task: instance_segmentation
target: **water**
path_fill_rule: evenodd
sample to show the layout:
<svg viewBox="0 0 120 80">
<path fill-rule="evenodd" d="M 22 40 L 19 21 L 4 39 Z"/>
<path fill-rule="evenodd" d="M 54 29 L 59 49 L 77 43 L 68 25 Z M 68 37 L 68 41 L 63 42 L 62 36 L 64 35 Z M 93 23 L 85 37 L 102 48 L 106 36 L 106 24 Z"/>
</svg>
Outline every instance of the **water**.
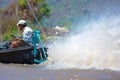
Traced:
<svg viewBox="0 0 120 80">
<path fill-rule="evenodd" d="M 0 80 L 120 80 L 120 72 L 108 70 L 104 70 L 88 69 L 47 69 L 43 68 L 46 66 L 40 65 L 27 65 L 11 64 L 0 64 Z"/>
<path fill-rule="evenodd" d="M 54 64 L 47 67 L 59 69 L 63 68 L 67 69 L 70 68 L 87 69 L 91 69 L 93 68 L 101 70 L 102 68 L 102 70 L 106 69 L 115 70 L 119 71 L 120 69 L 120 57 L 119 59 L 120 53 L 120 21 L 119 17 L 111 17 L 109 18 L 103 19 L 103 18 L 101 19 L 88 24 L 87 26 L 86 24 L 86 29 L 81 32 L 79 28 L 78 31 L 75 35 L 71 35 L 67 37 L 67 39 L 61 41 L 57 41 L 57 42 L 51 45 L 50 44 L 49 52 L 48 52 L 50 56 L 54 61 Z"/>
</svg>

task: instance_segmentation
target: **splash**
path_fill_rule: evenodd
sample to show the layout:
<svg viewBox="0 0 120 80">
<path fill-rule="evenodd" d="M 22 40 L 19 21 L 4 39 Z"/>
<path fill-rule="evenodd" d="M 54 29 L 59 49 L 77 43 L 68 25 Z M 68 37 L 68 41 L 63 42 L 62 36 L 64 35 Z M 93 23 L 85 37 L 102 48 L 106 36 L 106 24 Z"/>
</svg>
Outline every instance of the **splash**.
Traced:
<svg viewBox="0 0 120 80">
<path fill-rule="evenodd" d="M 113 16 L 115 17 L 105 18 L 103 18 L 96 21 L 93 21 L 87 25 L 83 26 L 84 27 L 88 27 L 88 28 L 81 32 L 82 31 L 79 31 L 73 35 L 70 35 L 64 39 L 56 42 L 50 45 L 49 44 L 49 48 L 48 53 L 50 57 L 54 62 L 54 64 L 46 66 L 53 69 L 67 69 L 71 68 L 88 69 L 94 68 L 99 69 L 105 69 L 116 70 L 120 70 L 120 34 L 120 17 L 116 16 L 118 17 Z M 80 25 L 76 26 L 79 27 L 79 26 Z M 80 30 L 79 28 L 78 30 Z"/>
</svg>

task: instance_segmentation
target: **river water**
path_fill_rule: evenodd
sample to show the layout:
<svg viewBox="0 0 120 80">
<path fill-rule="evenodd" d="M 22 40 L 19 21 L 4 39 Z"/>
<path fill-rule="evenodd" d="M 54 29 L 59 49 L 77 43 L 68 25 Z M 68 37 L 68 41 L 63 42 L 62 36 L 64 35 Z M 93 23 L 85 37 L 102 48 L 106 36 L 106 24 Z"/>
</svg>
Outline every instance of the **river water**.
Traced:
<svg viewBox="0 0 120 80">
<path fill-rule="evenodd" d="M 86 25 L 84 25 L 84 29 L 78 28 L 72 33 L 66 37 L 63 38 L 47 45 L 49 49 L 48 50 L 48 54 L 49 56 L 48 61 L 47 61 L 44 63 L 36 65 L 18 64 L 0 64 L 0 80 L 120 80 L 120 33 L 120 18 L 115 16 L 112 17 L 106 18 L 105 17 L 98 20 L 93 21 Z"/>
<path fill-rule="evenodd" d="M 42 67 L 44 66 L 40 65 L 21 65 L 17 64 L 19 65 L 11 64 L 0 64 L 0 80 L 120 80 L 120 72 L 116 71 L 107 70 L 103 70 L 87 69 L 53 69 L 55 70 L 51 69 L 46 69 Z"/>
</svg>

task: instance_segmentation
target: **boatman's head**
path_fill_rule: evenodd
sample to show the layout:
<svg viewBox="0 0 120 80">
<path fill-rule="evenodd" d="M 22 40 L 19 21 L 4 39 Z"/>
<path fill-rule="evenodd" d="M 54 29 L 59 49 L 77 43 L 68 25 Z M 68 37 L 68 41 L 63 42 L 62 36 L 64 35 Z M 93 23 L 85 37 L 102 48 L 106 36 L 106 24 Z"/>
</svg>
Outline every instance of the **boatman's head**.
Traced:
<svg viewBox="0 0 120 80">
<path fill-rule="evenodd" d="M 21 31 L 25 26 L 26 28 L 26 21 L 24 20 L 19 20 L 19 23 L 18 21 L 17 25 L 20 29 Z"/>
<path fill-rule="evenodd" d="M 18 21 L 17 26 L 22 25 L 22 26 L 26 26 L 26 21 L 24 20 L 19 20 L 19 23 Z"/>
</svg>

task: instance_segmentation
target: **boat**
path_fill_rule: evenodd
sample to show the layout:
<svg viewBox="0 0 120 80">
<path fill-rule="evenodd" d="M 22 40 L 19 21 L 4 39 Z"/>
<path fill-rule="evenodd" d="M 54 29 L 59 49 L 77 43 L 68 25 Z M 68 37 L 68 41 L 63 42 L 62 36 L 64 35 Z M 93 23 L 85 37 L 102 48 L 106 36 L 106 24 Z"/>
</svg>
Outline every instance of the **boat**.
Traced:
<svg viewBox="0 0 120 80">
<path fill-rule="evenodd" d="M 16 48 L 10 48 L 11 41 L 6 41 L 0 42 L 0 63 L 10 63 L 25 64 L 38 64 L 46 61 L 48 57 L 47 50 L 49 48 L 44 47 L 42 43 L 41 42 L 40 38 L 37 37 L 40 36 L 36 34 L 41 32 L 37 31 L 33 31 L 33 36 L 32 34 L 33 39 L 32 44 L 26 44 L 25 46 Z M 40 46 L 36 46 L 39 44 L 40 44 Z"/>
</svg>

